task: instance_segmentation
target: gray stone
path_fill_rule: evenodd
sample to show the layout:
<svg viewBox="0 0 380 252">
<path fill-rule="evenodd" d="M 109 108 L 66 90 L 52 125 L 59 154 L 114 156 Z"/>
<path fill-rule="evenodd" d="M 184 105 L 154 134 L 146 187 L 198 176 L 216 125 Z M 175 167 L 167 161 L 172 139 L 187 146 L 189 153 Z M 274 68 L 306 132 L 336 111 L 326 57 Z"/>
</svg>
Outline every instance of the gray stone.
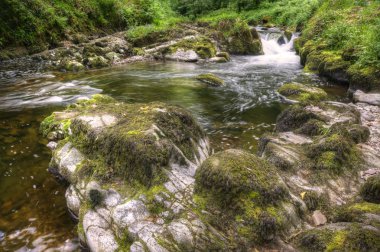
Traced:
<svg viewBox="0 0 380 252">
<path fill-rule="evenodd" d="M 47 144 L 47 147 L 51 150 L 55 150 L 57 146 L 57 142 L 51 141 Z"/>
<path fill-rule="evenodd" d="M 111 251 L 109 252 L 117 251 L 118 247 L 117 242 L 113 233 L 110 229 L 110 225 L 101 215 L 91 210 L 84 215 L 83 220 L 83 227 L 85 232 L 86 240 L 87 244 L 91 251 L 97 252 L 106 251 Z"/>
<path fill-rule="evenodd" d="M 81 198 L 82 198 L 77 190 L 74 185 L 70 185 L 67 189 L 65 195 L 66 200 L 68 208 L 69 208 L 74 215 L 79 216 L 79 212 L 81 203 Z"/>
<path fill-rule="evenodd" d="M 313 222 L 315 226 L 320 226 L 326 224 L 327 220 L 327 218 L 322 213 L 320 210 L 317 210 L 313 212 L 312 217 Z"/>
<path fill-rule="evenodd" d="M 358 90 L 354 93 L 353 97 L 354 101 L 368 104 L 378 106 L 380 106 L 380 93 L 364 93 L 363 91 L 359 90 Z"/>
<path fill-rule="evenodd" d="M 120 205 L 119 205 L 115 208 L 113 212 L 112 217 L 116 225 L 121 229 L 123 229 L 132 224 L 136 222 L 141 221 L 149 217 L 149 214 L 147 209 L 145 205 L 142 201 L 138 200 L 132 200 L 124 204 Z"/>
<path fill-rule="evenodd" d="M 137 241 L 133 243 L 130 247 L 130 252 L 145 252 L 145 250 L 143 244 L 140 242 Z"/>
<path fill-rule="evenodd" d="M 192 62 L 196 62 L 200 59 L 198 55 L 195 51 L 191 50 L 186 50 L 179 48 L 175 53 L 168 55 L 165 56 L 165 59 L 175 61 Z"/>
<path fill-rule="evenodd" d="M 186 224 L 182 223 L 187 221 L 181 220 L 177 222 L 173 222 L 168 225 L 168 229 L 172 236 L 175 241 L 183 247 L 190 251 L 191 250 L 192 250 L 194 245 L 193 236 L 190 230 Z"/>
</svg>

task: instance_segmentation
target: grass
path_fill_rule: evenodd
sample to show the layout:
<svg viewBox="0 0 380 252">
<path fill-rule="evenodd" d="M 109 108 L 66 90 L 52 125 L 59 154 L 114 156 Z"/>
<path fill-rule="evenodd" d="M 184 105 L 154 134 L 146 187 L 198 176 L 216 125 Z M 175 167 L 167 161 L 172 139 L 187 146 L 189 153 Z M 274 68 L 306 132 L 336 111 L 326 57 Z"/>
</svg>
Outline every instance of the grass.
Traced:
<svg viewBox="0 0 380 252">
<path fill-rule="evenodd" d="M 313 14 L 321 4 L 321 0 L 286 0 L 284 1 L 279 1 L 275 2 L 263 1 L 257 8 L 240 12 L 228 8 L 217 10 L 198 18 L 199 21 L 206 22 L 212 22 L 216 23 L 220 20 L 229 19 L 240 17 L 249 23 L 255 25 L 260 23 L 263 21 L 274 25 L 290 27 L 294 29 L 298 26 L 300 26 L 309 20 Z"/>
<path fill-rule="evenodd" d="M 156 24 L 165 19 L 167 15 L 173 15 L 169 5 L 169 1 L 163 0 L 88 0 L 76 1 L 54 0 L 50 1 L 46 0 L 25 1 L 9 0 L 5 0 L 0 2 L 0 48 L 9 45 L 23 45 L 30 48 L 35 47 L 41 47 L 41 43 L 44 45 L 56 45 L 61 39 L 78 32 L 88 33 L 110 31 L 124 30 L 130 27 L 148 24 Z"/>
<path fill-rule="evenodd" d="M 312 41 L 315 46 L 324 51 L 330 51 L 340 56 L 345 60 L 351 63 L 348 71 L 354 71 L 368 68 L 373 69 L 380 67 L 380 34 L 377 29 L 380 25 L 380 2 L 371 0 L 344 0 L 338 1 L 326 0 L 318 10 L 313 18 L 309 22 L 303 32 L 301 43 L 303 46 L 308 41 Z"/>
</svg>

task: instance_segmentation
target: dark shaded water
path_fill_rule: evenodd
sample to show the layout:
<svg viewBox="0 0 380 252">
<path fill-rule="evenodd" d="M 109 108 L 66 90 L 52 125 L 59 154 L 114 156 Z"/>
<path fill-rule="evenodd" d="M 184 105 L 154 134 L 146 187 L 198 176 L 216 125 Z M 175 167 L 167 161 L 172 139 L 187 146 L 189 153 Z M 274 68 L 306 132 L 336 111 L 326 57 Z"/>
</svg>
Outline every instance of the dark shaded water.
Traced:
<svg viewBox="0 0 380 252">
<path fill-rule="evenodd" d="M 266 55 L 254 57 L 234 57 L 230 63 L 202 65 L 181 63 L 138 63 L 96 71 L 91 71 L 78 74 L 50 74 L 27 77 L 7 69 L 7 75 L 12 78 L 0 79 L 0 251 L 42 251 L 48 248 L 63 251 L 71 251 L 77 247 L 75 223 L 71 220 L 66 208 L 64 196 L 65 187 L 57 182 L 47 171 L 50 155 L 45 142 L 38 133 L 39 124 L 44 117 L 83 96 L 88 97 L 96 93 L 104 93 L 122 101 L 134 103 L 139 102 L 161 101 L 179 105 L 191 110 L 208 133 L 215 151 L 230 148 L 243 148 L 252 152 L 256 152 L 258 139 L 264 133 L 273 130 L 276 117 L 287 105 L 283 104 L 275 91 L 281 84 L 291 81 L 307 82 L 322 85 L 333 97 L 342 97 L 345 93 L 345 89 L 337 86 L 329 86 L 314 77 L 303 74 L 298 57 L 286 47 L 274 48 L 264 41 Z M 208 87 L 194 79 L 197 74 L 211 72 L 220 76 L 226 81 L 226 86 L 219 88 Z"/>
</svg>

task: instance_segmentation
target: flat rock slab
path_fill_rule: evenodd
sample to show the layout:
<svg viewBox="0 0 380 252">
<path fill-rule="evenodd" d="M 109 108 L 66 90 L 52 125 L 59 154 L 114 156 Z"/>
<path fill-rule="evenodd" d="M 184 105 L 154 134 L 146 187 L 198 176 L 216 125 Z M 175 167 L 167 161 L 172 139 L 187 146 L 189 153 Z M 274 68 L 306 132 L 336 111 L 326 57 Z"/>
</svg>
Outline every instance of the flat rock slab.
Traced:
<svg viewBox="0 0 380 252">
<path fill-rule="evenodd" d="M 355 102 L 357 102 L 366 103 L 371 105 L 380 106 L 380 93 L 364 93 L 363 91 L 359 90 L 358 90 L 354 93 L 353 98 Z"/>
</svg>

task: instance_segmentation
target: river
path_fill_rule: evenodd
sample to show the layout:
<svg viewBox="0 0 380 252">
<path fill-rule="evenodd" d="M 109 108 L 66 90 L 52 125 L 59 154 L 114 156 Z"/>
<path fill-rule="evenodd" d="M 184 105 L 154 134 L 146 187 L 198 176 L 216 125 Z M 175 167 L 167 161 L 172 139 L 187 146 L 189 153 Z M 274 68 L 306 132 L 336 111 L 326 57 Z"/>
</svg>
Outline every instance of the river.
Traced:
<svg viewBox="0 0 380 252">
<path fill-rule="evenodd" d="M 60 110 L 80 97 L 88 97 L 97 93 L 107 94 L 121 101 L 129 103 L 161 101 L 182 106 L 190 110 L 202 125 L 208 134 L 214 151 L 232 148 L 242 148 L 256 153 L 258 140 L 263 133 L 272 131 L 277 116 L 287 105 L 282 102 L 275 90 L 285 82 L 296 81 L 320 86 L 326 90 L 332 99 L 343 99 L 346 92 L 346 88 L 333 85 L 311 74 L 304 74 L 299 58 L 292 48 L 292 40 L 280 46 L 276 41 L 276 36 L 269 36 L 267 31 L 262 37 L 265 56 L 234 56 L 230 62 L 222 64 L 201 64 L 170 62 L 148 62 L 136 63 L 99 70 L 88 71 L 79 73 L 39 73 L 38 68 L 33 71 L 18 70 L 15 63 L 12 67 L 0 65 L 0 245 L 0 251 L 72 251 L 78 248 L 75 222 L 71 218 L 67 210 L 64 196 L 65 185 L 58 182 L 47 170 L 50 158 L 50 152 L 45 146 L 47 142 L 39 134 L 39 123 L 53 111 Z M 214 73 L 225 80 L 226 86 L 218 88 L 208 87 L 193 78 L 202 73 Z"/>
</svg>

